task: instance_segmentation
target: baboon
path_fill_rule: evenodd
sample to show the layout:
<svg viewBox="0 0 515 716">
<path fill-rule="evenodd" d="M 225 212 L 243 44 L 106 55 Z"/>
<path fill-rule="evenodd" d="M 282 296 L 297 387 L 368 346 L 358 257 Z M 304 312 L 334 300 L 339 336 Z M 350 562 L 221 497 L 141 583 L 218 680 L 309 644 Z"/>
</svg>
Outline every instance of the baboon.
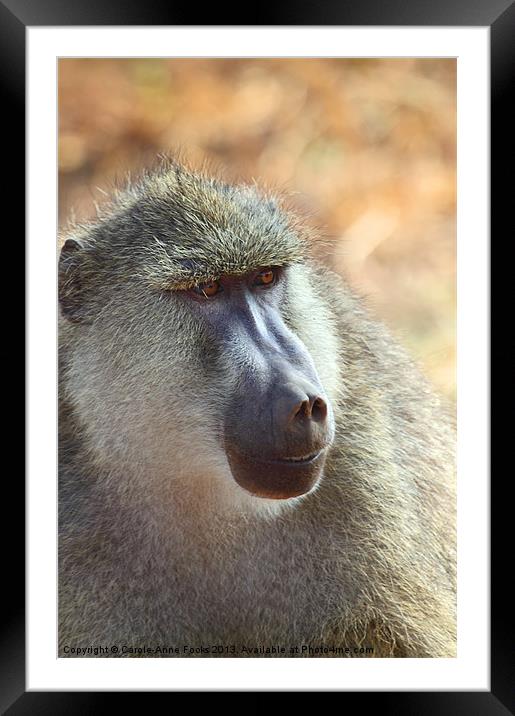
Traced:
<svg viewBox="0 0 515 716">
<path fill-rule="evenodd" d="M 253 184 L 227 184 L 223 179 L 170 160 L 115 195 L 92 223 L 70 228 L 59 259 L 60 344 L 59 491 L 59 656 L 91 656 L 95 647 L 106 648 L 99 656 L 455 657 L 455 565 L 454 420 L 412 362 L 344 281 L 314 259 L 312 230 L 280 199 Z"/>
</svg>

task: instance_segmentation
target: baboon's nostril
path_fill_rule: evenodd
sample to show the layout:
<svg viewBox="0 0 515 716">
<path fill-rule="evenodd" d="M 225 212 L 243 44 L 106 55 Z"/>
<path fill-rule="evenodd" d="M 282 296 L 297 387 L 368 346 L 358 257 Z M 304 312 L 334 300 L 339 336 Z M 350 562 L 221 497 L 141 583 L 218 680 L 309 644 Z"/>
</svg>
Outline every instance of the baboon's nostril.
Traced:
<svg viewBox="0 0 515 716">
<path fill-rule="evenodd" d="M 326 419 L 327 415 L 327 404 L 322 398 L 318 397 L 313 402 L 311 408 L 311 417 L 314 422 L 322 422 Z"/>
</svg>

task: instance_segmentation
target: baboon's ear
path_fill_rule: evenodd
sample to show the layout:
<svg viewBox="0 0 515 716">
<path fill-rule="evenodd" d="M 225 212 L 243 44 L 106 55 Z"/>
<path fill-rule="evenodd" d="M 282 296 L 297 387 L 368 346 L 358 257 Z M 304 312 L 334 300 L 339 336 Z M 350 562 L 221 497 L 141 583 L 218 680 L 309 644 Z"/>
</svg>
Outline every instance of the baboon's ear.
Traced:
<svg viewBox="0 0 515 716">
<path fill-rule="evenodd" d="M 81 270 L 83 246 L 77 241 L 73 239 L 67 239 L 61 250 L 59 261 L 58 274 L 58 289 L 59 301 L 62 313 L 69 321 L 80 322 L 83 317 L 84 308 L 83 303 L 83 282 L 81 274 Z"/>
</svg>

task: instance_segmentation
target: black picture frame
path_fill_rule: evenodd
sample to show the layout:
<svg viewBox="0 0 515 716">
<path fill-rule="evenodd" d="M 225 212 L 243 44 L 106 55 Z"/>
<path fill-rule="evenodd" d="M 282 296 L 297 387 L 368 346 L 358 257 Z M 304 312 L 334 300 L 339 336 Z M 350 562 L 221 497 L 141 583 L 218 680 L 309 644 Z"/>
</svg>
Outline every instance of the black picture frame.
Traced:
<svg viewBox="0 0 515 716">
<path fill-rule="evenodd" d="M 510 225 L 513 197 L 512 165 L 515 154 L 512 135 L 515 119 L 510 103 L 513 97 L 515 66 L 515 3 L 511 0 L 388 0 L 328 0 L 300 5 L 290 0 L 282 4 L 258 5 L 235 21 L 234 12 L 215 4 L 202 9 L 202 25 L 319 25 L 404 26 L 489 26 L 491 42 L 491 233 L 497 236 L 496 248 L 500 253 L 513 232 L 501 237 Z M 25 50 L 26 28 L 35 26 L 156 25 L 197 25 L 199 9 L 183 2 L 107 0 L 94 5 L 86 0 L 0 0 L 0 86 L 5 160 L 4 213 L 16 211 L 17 235 L 5 238 L 17 255 L 25 213 Z M 349 706 L 349 698 L 359 697 L 359 709 L 369 713 L 376 709 L 397 714 L 435 714 L 504 716 L 515 711 L 515 644 L 513 624 L 513 601 L 510 574 L 510 550 L 505 547 L 513 543 L 509 468 L 504 479 L 498 475 L 491 488 L 491 691 L 401 692 L 338 692 L 339 706 Z M 25 585 L 24 482 L 16 469 L 4 477 L 4 510 L 15 518 L 9 532 L 9 543 L 4 545 L 3 596 L 8 605 L 3 609 L 2 648 L 0 655 L 0 711 L 11 715 L 34 714 L 97 713 L 113 705 L 112 692 L 25 692 Z M 513 351 L 507 348 L 505 334 L 496 376 L 510 375 Z M 492 307 L 497 307 L 496 316 L 510 298 L 499 294 L 508 285 L 500 280 L 492 297 Z M 4 335 L 21 323 L 11 318 L 10 305 L 4 316 Z M 148 698 L 149 693 L 130 693 L 132 708 L 140 708 L 141 698 Z M 499 433 L 494 454 L 511 442 Z M 13 148 L 9 159 L 5 146 Z M 503 394 L 508 391 L 503 379 Z"/>
</svg>

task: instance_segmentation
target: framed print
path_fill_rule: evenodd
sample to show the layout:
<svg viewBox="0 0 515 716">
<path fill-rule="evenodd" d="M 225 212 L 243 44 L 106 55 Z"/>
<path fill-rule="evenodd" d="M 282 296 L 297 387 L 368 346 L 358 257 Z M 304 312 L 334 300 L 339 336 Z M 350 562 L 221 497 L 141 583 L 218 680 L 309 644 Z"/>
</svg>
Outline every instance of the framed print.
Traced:
<svg viewBox="0 0 515 716">
<path fill-rule="evenodd" d="M 383 703 L 395 712 L 506 713 L 513 709 L 506 573 L 501 557 L 508 535 L 502 484 L 492 488 L 493 530 L 489 536 L 490 479 L 488 434 L 489 92 L 492 124 L 507 117 L 505 94 L 512 65 L 513 6 L 507 3 L 387 11 L 372 3 L 302 16 L 292 8 L 241 26 L 187 24 L 186 14 L 136 5 L 66 8 L 11 1 L 0 5 L 10 137 L 19 136 L 26 110 L 28 396 L 26 616 L 22 615 L 23 570 L 12 591 L 13 605 L 5 629 L 3 708 L 14 714 L 34 711 L 69 712 L 76 703 L 92 710 L 104 691 L 336 691 Z M 493 169 L 507 158 L 500 127 L 492 142 Z M 19 156 L 8 189 L 20 203 L 22 180 Z M 500 210 L 504 184 L 499 182 L 490 202 Z M 456 493 L 451 476 L 457 447 Z M 457 512 L 457 557 L 452 530 Z M 24 501 L 14 485 L 12 504 Z"/>
</svg>

